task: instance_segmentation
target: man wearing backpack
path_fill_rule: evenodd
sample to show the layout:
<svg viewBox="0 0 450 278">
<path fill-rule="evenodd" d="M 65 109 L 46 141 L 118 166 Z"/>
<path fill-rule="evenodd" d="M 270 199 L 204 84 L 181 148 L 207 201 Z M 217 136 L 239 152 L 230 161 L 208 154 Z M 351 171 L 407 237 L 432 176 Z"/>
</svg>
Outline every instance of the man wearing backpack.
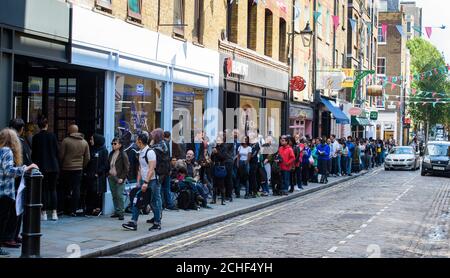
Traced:
<svg viewBox="0 0 450 278">
<path fill-rule="evenodd" d="M 131 221 L 121 226 L 126 229 L 136 231 L 137 229 L 137 224 L 140 212 L 137 206 L 137 201 L 141 194 L 149 190 L 151 195 L 151 205 L 154 216 L 149 222 L 154 225 L 148 231 L 160 230 L 161 228 L 162 207 L 161 194 L 161 186 L 159 183 L 157 173 L 157 162 L 158 158 L 155 150 L 149 147 L 149 135 L 146 133 L 141 133 L 138 137 L 136 144 L 139 148 L 139 170 L 137 175 L 138 185 L 137 185 L 140 189 L 133 200 Z M 166 145 L 162 143 L 163 131 L 161 130 L 153 130 L 152 135 L 154 146 L 160 144 L 164 150 Z"/>
</svg>

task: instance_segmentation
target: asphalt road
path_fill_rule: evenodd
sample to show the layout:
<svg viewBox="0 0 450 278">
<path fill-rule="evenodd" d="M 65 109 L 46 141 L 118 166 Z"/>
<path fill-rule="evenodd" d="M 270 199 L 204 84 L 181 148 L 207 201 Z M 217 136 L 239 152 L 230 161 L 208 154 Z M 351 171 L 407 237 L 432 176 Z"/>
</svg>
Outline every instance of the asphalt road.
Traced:
<svg viewBox="0 0 450 278">
<path fill-rule="evenodd" d="M 403 257 L 411 258 L 424 257 L 450 258 L 450 240 L 449 236 L 450 220 L 450 179 L 445 177 L 420 177 L 420 171 L 385 171 L 380 168 L 364 176 L 303 197 L 229 220 L 119 254 L 114 257 L 213 258 L 284 258 L 288 257 L 301 258 L 359 258 L 370 257 L 394 258 Z"/>
</svg>

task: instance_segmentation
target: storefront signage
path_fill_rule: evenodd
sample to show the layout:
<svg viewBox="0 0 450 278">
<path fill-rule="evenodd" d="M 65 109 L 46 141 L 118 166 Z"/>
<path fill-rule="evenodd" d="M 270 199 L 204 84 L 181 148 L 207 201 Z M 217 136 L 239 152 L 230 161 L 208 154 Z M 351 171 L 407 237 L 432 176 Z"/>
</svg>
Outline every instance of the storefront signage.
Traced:
<svg viewBox="0 0 450 278">
<path fill-rule="evenodd" d="M 386 123 L 388 124 L 384 124 L 384 129 L 389 130 L 393 130 L 394 125 L 390 123 Z"/>
<path fill-rule="evenodd" d="M 316 88 L 319 90 L 333 90 L 338 91 L 342 89 L 342 85 L 346 78 L 345 74 L 343 72 L 339 71 L 326 71 L 322 72 L 318 72 L 318 80 Z"/>
<path fill-rule="evenodd" d="M 342 87 L 345 88 L 353 88 L 354 84 L 354 69 L 342 69 L 342 71 L 345 75 L 345 79 L 342 84 Z"/>
<path fill-rule="evenodd" d="M 395 105 L 388 105 L 387 108 L 390 109 L 395 109 L 398 107 Z"/>
<path fill-rule="evenodd" d="M 225 61 L 225 68 L 227 76 L 231 75 L 229 74 L 234 74 L 242 76 L 244 76 L 244 77 L 248 75 L 248 71 L 249 67 L 248 65 L 240 62 L 235 61 L 230 58 L 226 58 Z"/>
<path fill-rule="evenodd" d="M 349 114 L 352 116 L 360 116 L 362 113 L 363 112 L 361 108 L 355 107 L 353 107 L 349 109 Z"/>
<path fill-rule="evenodd" d="M 136 93 L 139 94 L 144 94 L 144 85 L 142 84 L 137 84 L 136 87 Z"/>
<path fill-rule="evenodd" d="M 370 113 L 370 119 L 374 121 L 378 120 L 378 113 L 377 111 L 373 111 L 371 112 Z"/>
</svg>

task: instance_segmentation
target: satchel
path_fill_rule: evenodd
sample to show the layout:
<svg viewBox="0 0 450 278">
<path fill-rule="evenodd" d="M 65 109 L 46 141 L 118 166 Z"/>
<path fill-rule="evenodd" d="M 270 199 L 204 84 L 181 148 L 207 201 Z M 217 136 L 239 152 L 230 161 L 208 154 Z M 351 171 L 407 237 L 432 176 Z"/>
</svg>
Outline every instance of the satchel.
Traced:
<svg viewBox="0 0 450 278">
<path fill-rule="evenodd" d="M 214 168 L 214 176 L 217 178 L 225 178 L 227 175 L 227 171 L 225 166 L 219 165 L 215 165 Z"/>
</svg>

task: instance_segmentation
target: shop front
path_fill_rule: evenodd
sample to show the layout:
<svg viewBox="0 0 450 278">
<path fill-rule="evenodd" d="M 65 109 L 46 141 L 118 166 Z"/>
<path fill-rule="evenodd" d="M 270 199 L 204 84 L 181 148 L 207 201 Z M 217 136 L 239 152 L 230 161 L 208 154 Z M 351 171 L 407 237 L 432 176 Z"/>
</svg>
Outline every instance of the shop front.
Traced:
<svg viewBox="0 0 450 278">
<path fill-rule="evenodd" d="M 234 57 L 232 58 L 226 54 L 221 54 L 220 59 L 223 64 L 223 70 L 221 73 L 221 94 L 223 94 L 223 103 L 221 104 L 223 117 L 223 127 L 228 130 L 239 129 L 242 141 L 242 136 L 258 133 L 264 137 L 270 136 L 273 138 L 278 138 L 284 129 L 283 116 L 286 110 L 286 97 L 288 74 L 284 71 L 275 69 L 255 62 Z"/>
<path fill-rule="evenodd" d="M 333 134 L 339 137 L 342 133 L 342 127 L 346 125 L 350 124 L 350 120 L 343 111 L 343 107 L 337 105 L 334 99 L 329 99 L 322 96 L 321 99 L 321 103 L 319 113 L 320 111 L 319 134 L 323 137 L 329 137 Z"/>
<path fill-rule="evenodd" d="M 295 104 L 290 104 L 290 124 L 289 128 L 290 130 L 290 134 L 298 134 L 302 137 L 307 137 L 307 136 L 311 137 L 312 133 L 313 110 L 311 107 Z"/>
<path fill-rule="evenodd" d="M 87 135 L 97 132 L 103 133 L 104 81 L 105 72 L 101 70 L 77 66 L 70 64 L 70 5 L 60 1 L 38 1 L 26 0 L 22 1 L 4 0 L 0 14 L 0 94 L 2 98 L 0 105 L 0 127 L 6 126 L 11 118 L 22 118 L 27 124 L 27 128 L 34 133 L 38 132 L 37 123 L 39 118 L 46 117 L 49 122 L 49 131 L 54 132 L 61 142 L 66 135 L 70 124 L 75 123 L 79 126 L 81 132 Z M 34 11 L 29 13 L 23 11 Z"/>
<path fill-rule="evenodd" d="M 73 64 L 105 71 L 104 78 L 105 95 L 104 102 L 104 134 L 108 143 L 115 137 L 121 137 L 125 142 L 125 149 L 132 155 L 136 148 L 134 143 L 138 134 L 144 131 L 148 132 L 159 127 L 172 132 L 172 140 L 171 155 L 177 158 L 184 158 L 187 150 L 195 148 L 194 144 L 203 132 L 210 138 L 217 133 L 219 118 L 215 112 L 218 106 L 219 68 L 219 56 L 217 52 L 160 34 L 108 16 L 101 16 L 97 13 L 74 5 L 73 12 L 71 60 Z M 132 183 L 136 172 L 133 166 L 129 174 Z M 107 211 L 111 209 L 110 197 L 104 199 L 109 202 L 104 206 Z M 91 32 L 92 25 L 103 32 Z M 120 40 L 115 34 L 121 34 Z"/>
</svg>

